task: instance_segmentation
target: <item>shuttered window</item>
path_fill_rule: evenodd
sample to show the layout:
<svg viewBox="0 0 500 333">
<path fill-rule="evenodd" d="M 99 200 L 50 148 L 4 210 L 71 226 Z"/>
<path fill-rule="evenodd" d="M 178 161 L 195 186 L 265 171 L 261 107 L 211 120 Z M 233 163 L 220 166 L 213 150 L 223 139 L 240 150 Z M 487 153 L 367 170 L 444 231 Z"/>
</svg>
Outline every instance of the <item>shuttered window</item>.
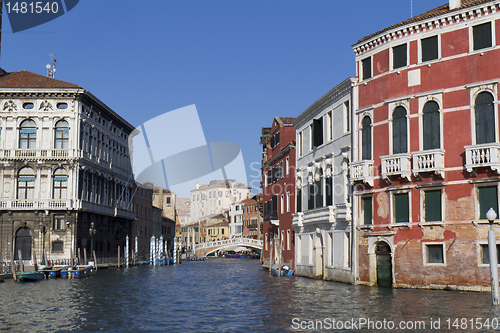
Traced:
<svg viewBox="0 0 500 333">
<path fill-rule="evenodd" d="M 407 151 L 407 120 L 406 116 L 407 112 L 403 106 L 397 106 L 393 113 L 393 154 L 406 153 Z"/>
<path fill-rule="evenodd" d="M 393 48 L 393 69 L 399 68 L 402 67 L 407 66 L 407 44 L 403 44 Z"/>
<path fill-rule="evenodd" d="M 440 122 L 439 105 L 433 101 L 429 101 L 424 105 L 423 112 L 423 144 L 424 150 L 435 149 L 440 149 Z"/>
<path fill-rule="evenodd" d="M 362 159 L 365 160 L 371 160 L 371 120 L 369 116 L 365 116 L 362 121 Z"/>
<path fill-rule="evenodd" d="M 480 219 L 486 219 L 486 214 L 489 209 L 493 208 L 497 214 L 497 216 L 499 215 L 498 204 L 498 194 L 497 186 L 489 186 L 485 187 L 478 187 L 479 201 Z"/>
<path fill-rule="evenodd" d="M 317 147 L 323 144 L 323 123 L 322 118 L 318 118 L 320 119 L 314 119 L 313 122 L 313 146 Z"/>
<path fill-rule="evenodd" d="M 477 50 L 489 47 L 493 46 L 492 45 L 492 39 L 491 22 L 481 24 L 473 27 L 473 46 L 474 50 Z"/>
<path fill-rule="evenodd" d="M 438 59 L 438 39 L 437 35 L 432 37 L 426 38 L 421 40 L 422 62 Z"/>
<path fill-rule="evenodd" d="M 425 191 L 425 221 L 429 222 L 430 221 L 442 221 L 442 215 L 441 190 L 433 190 L 429 191 Z"/>
<path fill-rule="evenodd" d="M 482 257 L 482 264 L 489 264 L 489 249 L 488 244 L 483 244 L 481 245 Z M 498 244 L 496 245 L 497 255 L 497 263 L 500 264 L 500 244 Z"/>
<path fill-rule="evenodd" d="M 361 61 L 362 67 L 362 79 L 364 80 L 370 78 L 371 78 L 372 74 L 371 65 L 371 57 L 367 57 L 369 58 L 364 59 Z"/>
<path fill-rule="evenodd" d="M 494 104 L 493 97 L 490 93 L 486 92 L 481 92 L 477 97 L 475 101 L 475 122 L 476 140 L 476 144 L 489 143 L 495 142 L 495 131 L 494 108 Z"/>
<path fill-rule="evenodd" d="M 371 225 L 372 223 L 372 197 L 363 197 L 362 200 L 362 205 L 363 215 L 364 225 Z"/>
<path fill-rule="evenodd" d="M 409 197 L 408 193 L 400 193 L 394 195 L 394 214 L 395 222 L 398 223 L 408 223 L 409 221 Z"/>
</svg>

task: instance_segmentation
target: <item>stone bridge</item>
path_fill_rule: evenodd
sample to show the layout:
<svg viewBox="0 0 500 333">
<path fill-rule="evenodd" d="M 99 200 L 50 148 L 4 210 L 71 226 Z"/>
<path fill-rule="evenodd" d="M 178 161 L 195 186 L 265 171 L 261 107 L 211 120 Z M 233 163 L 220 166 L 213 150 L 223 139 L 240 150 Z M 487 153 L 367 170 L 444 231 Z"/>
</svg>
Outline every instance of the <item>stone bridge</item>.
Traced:
<svg viewBox="0 0 500 333">
<path fill-rule="evenodd" d="M 249 238 L 238 237 L 240 238 L 235 238 L 217 241 L 208 242 L 196 244 L 194 246 L 194 251 L 197 257 L 201 257 L 217 251 L 219 250 L 223 250 L 227 248 L 240 246 L 258 250 L 262 251 L 263 241 Z"/>
</svg>

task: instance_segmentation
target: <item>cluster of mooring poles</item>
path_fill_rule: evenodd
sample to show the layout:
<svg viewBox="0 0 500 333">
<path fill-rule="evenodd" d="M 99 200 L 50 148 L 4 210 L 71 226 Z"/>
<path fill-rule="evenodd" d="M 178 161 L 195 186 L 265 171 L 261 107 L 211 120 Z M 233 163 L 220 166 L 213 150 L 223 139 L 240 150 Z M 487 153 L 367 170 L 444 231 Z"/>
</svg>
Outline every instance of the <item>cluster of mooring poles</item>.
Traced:
<svg viewBox="0 0 500 333">
<path fill-rule="evenodd" d="M 144 264 L 149 264 L 155 266 L 160 266 L 165 265 L 176 264 L 180 263 L 181 243 L 181 238 L 174 238 L 174 245 L 173 258 L 171 258 L 168 252 L 168 242 L 163 240 L 163 236 L 159 237 L 152 236 L 150 240 L 150 257 L 148 262 L 144 262 Z M 135 237 L 133 259 L 129 258 L 130 249 L 129 246 L 129 236 L 126 237 L 125 252 L 125 266 L 128 267 L 132 264 L 132 265 L 136 266 L 140 264 L 138 261 L 138 236 Z"/>
</svg>

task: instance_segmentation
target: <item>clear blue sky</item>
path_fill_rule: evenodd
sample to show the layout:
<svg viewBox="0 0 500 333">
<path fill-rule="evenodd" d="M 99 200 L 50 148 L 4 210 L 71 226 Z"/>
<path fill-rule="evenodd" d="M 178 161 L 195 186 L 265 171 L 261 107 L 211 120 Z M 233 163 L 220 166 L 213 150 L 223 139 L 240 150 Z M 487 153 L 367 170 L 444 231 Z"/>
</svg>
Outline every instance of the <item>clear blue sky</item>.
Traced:
<svg viewBox="0 0 500 333">
<path fill-rule="evenodd" d="M 0 66 L 8 71 L 26 70 L 45 75 L 45 65 L 50 62 L 49 53 L 57 56 L 56 78 L 80 85 L 95 95 L 133 125 L 137 125 L 166 112 L 192 104 L 196 105 L 207 142 L 231 142 L 240 146 L 246 166 L 249 186 L 259 178 L 256 166 L 260 166 L 262 148 L 259 143 L 261 127 L 271 127 L 273 116 L 297 116 L 321 96 L 346 78 L 355 75 L 354 54 L 350 46 L 363 37 L 398 22 L 410 18 L 411 0 L 309 0 L 305 1 L 285 0 L 248 1 L 238 0 L 207 0 L 187 1 L 161 0 L 80 0 L 79 4 L 68 13 L 50 22 L 23 32 L 12 33 L 6 14 L 3 19 Z M 413 14 L 416 15 L 444 4 L 446 0 L 413 0 Z M 190 195 L 186 191 L 179 196 Z"/>
</svg>

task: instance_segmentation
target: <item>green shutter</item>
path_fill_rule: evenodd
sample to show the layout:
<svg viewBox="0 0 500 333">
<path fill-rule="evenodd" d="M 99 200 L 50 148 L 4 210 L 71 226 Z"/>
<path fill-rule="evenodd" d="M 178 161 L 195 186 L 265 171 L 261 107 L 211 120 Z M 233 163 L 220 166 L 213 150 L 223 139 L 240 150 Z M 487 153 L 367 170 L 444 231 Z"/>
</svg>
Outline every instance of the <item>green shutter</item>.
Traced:
<svg viewBox="0 0 500 333">
<path fill-rule="evenodd" d="M 490 186 L 486 187 L 478 187 L 479 195 L 480 217 L 480 219 L 486 219 L 486 214 L 489 209 L 492 208 L 494 209 L 498 216 L 499 212 L 498 209 L 498 205 L 497 186 Z"/>
<path fill-rule="evenodd" d="M 408 193 L 401 193 L 399 194 L 395 194 L 394 197 L 394 201 L 395 209 L 394 207 L 395 217 L 395 222 L 398 223 L 405 223 L 409 222 L 409 197 Z"/>
<path fill-rule="evenodd" d="M 428 61 L 430 60 L 437 59 L 438 57 L 438 39 L 437 35 L 432 37 L 426 38 L 421 40 L 422 52 L 422 62 Z"/>
<path fill-rule="evenodd" d="M 367 58 L 362 60 L 362 71 L 363 75 L 362 79 L 364 80 L 369 78 L 372 76 L 371 71 L 371 57 L 369 57 Z"/>
<path fill-rule="evenodd" d="M 474 50 L 477 50 L 489 47 L 493 46 L 492 45 L 492 41 L 491 22 L 490 22 L 482 24 L 473 27 L 473 46 Z"/>
<path fill-rule="evenodd" d="M 493 97 L 490 93 L 486 92 L 481 92 L 477 97 L 475 101 L 475 115 L 476 137 L 476 144 L 490 143 L 495 142 L 495 136 L 494 113 L 494 102 Z"/>
<path fill-rule="evenodd" d="M 442 217 L 441 213 L 442 209 L 441 200 L 441 190 L 434 190 L 430 191 L 425 191 L 425 221 L 442 221 Z"/>
<path fill-rule="evenodd" d="M 403 44 L 393 48 L 393 67 L 394 69 L 402 67 L 407 66 L 407 44 Z"/>
<path fill-rule="evenodd" d="M 301 188 L 298 188 L 296 196 L 297 205 L 296 206 L 296 211 L 298 212 L 302 212 L 302 192 Z"/>
<path fill-rule="evenodd" d="M 364 221 L 364 225 L 371 225 L 372 223 L 372 197 L 366 197 L 362 199 L 363 207 L 363 213 Z"/>
<path fill-rule="evenodd" d="M 329 178 L 325 178 L 325 182 L 326 191 L 325 195 L 326 199 L 326 206 L 330 206 L 333 205 L 333 178 L 331 177 L 327 177 Z"/>
</svg>

